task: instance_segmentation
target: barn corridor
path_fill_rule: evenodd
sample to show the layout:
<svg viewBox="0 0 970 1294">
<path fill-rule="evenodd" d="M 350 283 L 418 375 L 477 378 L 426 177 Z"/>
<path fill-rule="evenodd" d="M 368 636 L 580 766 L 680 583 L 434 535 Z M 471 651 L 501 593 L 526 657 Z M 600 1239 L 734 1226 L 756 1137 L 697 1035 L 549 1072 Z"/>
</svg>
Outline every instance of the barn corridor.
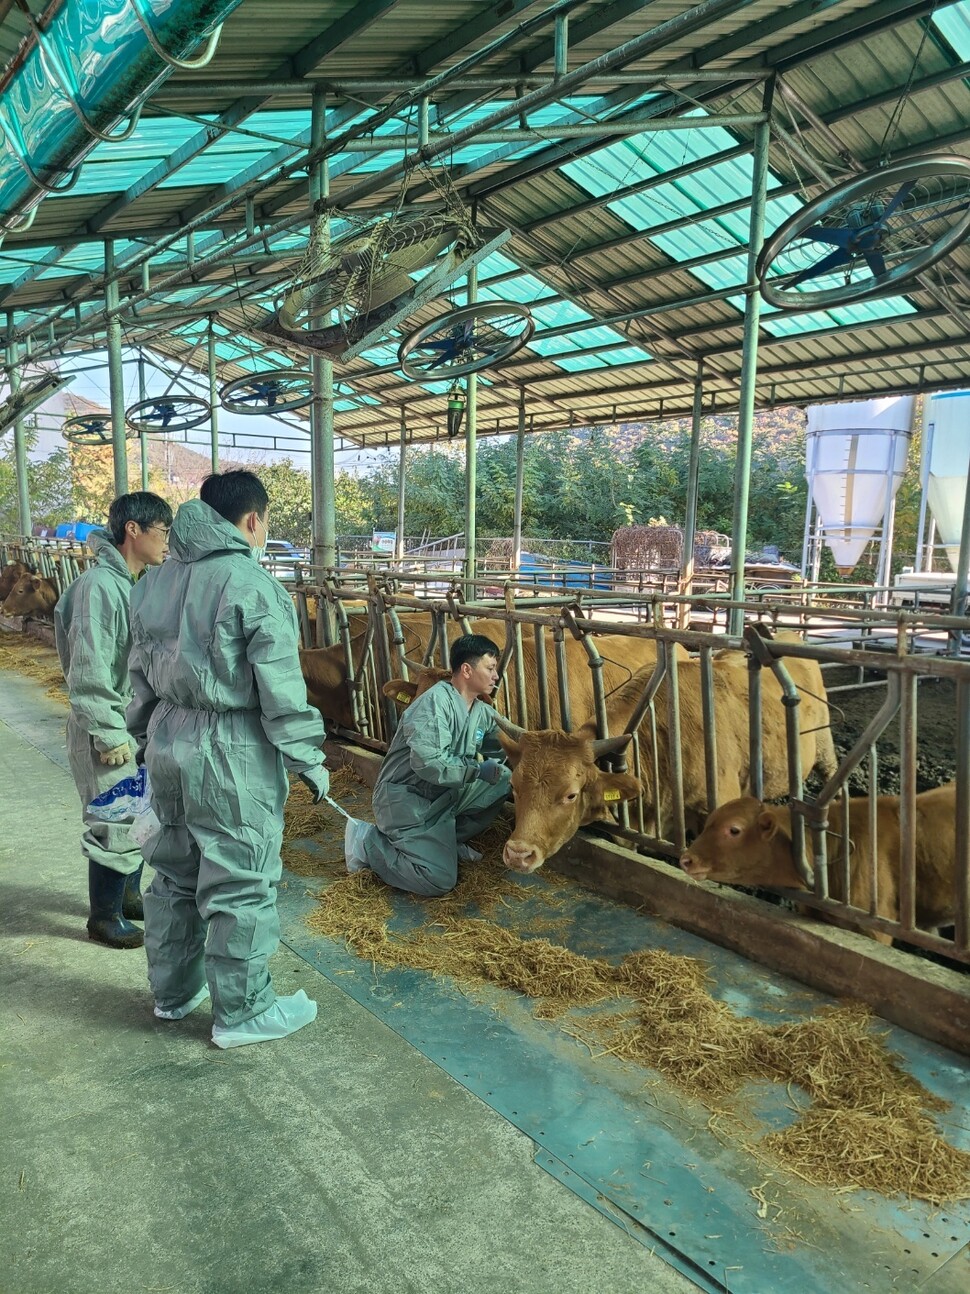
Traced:
<svg viewBox="0 0 970 1294">
<path fill-rule="evenodd" d="M 692 1284 L 533 1164 L 534 1143 L 283 945 L 273 963 L 274 980 L 283 994 L 303 987 L 320 1005 L 317 1023 L 287 1042 L 220 1053 L 208 1042 L 209 1018 L 202 1010 L 179 1025 L 153 1019 L 142 950 L 115 953 L 89 942 L 84 931 L 86 900 L 76 842 L 78 807 L 63 748 L 64 712 L 32 681 L 5 672 L 0 689 L 0 778 L 4 787 L 0 855 L 3 877 L 3 1047 L 0 1076 L 6 1130 L 0 1151 L 4 1226 L 0 1227 L 0 1288 L 18 1293 L 107 1294 L 145 1290 L 182 1294 L 278 1291 L 282 1294 L 450 1292 L 582 1294 L 594 1289 L 686 1294 Z"/>
<path fill-rule="evenodd" d="M 5 1053 L 0 1071 L 9 1131 L 2 1150 L 5 1212 L 0 1251 L 7 1287 L 18 1292 L 166 1290 L 179 1294 L 235 1294 L 236 1290 L 329 1291 L 557 1294 L 598 1290 L 683 1294 L 694 1288 L 738 1294 L 810 1294 L 862 1290 L 963 1294 L 967 1275 L 968 1212 L 806 1187 L 747 1154 L 709 1124 L 711 1112 L 616 1062 L 595 1060 L 552 1021 L 534 1019 L 531 1002 L 496 986 L 478 994 L 412 969 L 379 970 L 306 926 L 319 884 L 285 872 L 279 899 L 284 941 L 273 965 L 279 990 L 303 988 L 321 1004 L 317 1023 L 284 1043 L 220 1053 L 210 1045 L 204 1009 L 177 1025 L 153 1020 L 141 951 L 112 954 L 85 939 L 82 880 L 76 856 L 77 806 L 63 751 L 63 711 L 36 682 L 7 672 L 0 693 L 0 775 L 5 786 L 2 835 Z M 701 940 L 580 890 L 557 915 L 571 948 L 616 959 L 636 947 L 658 946 L 711 963 L 722 999 L 741 1015 L 798 1018 L 824 1004 L 819 995 Z M 921 1081 L 957 1104 L 967 1089 L 967 1064 L 939 1048 L 894 1029 L 890 1043 Z M 758 1083 L 747 1098 L 757 1118 L 770 1128 L 791 1117 L 782 1087 Z M 949 1140 L 968 1145 L 958 1107 L 945 1120 Z M 309 847 L 333 855 L 340 837 L 330 829 Z M 415 918 L 400 895 L 392 919 L 402 928 Z M 519 908 L 534 915 L 542 879 Z"/>
</svg>

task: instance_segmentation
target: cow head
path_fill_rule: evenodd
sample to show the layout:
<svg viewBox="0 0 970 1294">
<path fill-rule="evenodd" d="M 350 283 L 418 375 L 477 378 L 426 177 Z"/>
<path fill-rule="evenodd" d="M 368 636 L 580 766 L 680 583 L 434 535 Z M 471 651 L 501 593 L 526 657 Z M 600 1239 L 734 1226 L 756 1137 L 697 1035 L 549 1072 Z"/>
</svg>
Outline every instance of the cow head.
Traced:
<svg viewBox="0 0 970 1294">
<path fill-rule="evenodd" d="M 22 562 L 17 561 L 4 566 L 0 572 L 0 603 L 6 598 L 18 582 L 24 575 L 32 573 L 30 568 Z"/>
<path fill-rule="evenodd" d="M 694 879 L 709 879 L 713 881 L 751 886 L 776 885 L 799 887 L 803 884 L 793 864 L 790 835 L 779 825 L 778 814 L 753 797 L 741 797 L 730 801 L 711 812 L 701 833 L 681 855 L 680 864 L 685 873 Z"/>
<path fill-rule="evenodd" d="M 618 803 L 639 798 L 642 784 L 631 775 L 605 772 L 598 768 L 596 760 L 623 750 L 631 739 L 631 733 L 599 741 L 588 726 L 570 734 L 559 730 L 527 732 L 498 717 L 499 737 L 513 771 L 511 785 L 515 802 L 515 827 L 502 852 L 507 867 L 525 873 L 533 872 L 568 841 L 580 827 L 596 820 L 611 821 L 610 809 Z"/>
<path fill-rule="evenodd" d="M 21 576 L 14 585 L 0 608 L 3 614 L 10 616 L 50 615 L 57 600 L 57 590 L 50 580 L 35 574 L 27 574 Z"/>
</svg>

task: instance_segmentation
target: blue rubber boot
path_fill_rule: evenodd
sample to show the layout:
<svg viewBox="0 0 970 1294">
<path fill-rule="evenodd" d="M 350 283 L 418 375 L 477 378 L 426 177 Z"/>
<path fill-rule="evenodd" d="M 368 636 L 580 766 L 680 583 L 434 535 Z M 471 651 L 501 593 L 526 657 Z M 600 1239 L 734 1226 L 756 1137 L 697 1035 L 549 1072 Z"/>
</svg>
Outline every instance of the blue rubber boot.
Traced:
<svg viewBox="0 0 970 1294">
<path fill-rule="evenodd" d="M 87 922 L 88 938 L 114 948 L 124 949 L 141 947 L 144 943 L 144 933 L 123 916 L 122 909 L 127 876 L 89 860 L 89 892 L 91 913 Z"/>
<path fill-rule="evenodd" d="M 142 865 L 134 872 L 125 877 L 125 885 L 123 894 L 122 911 L 123 917 L 129 920 L 144 921 L 144 910 L 141 891 Z"/>
</svg>

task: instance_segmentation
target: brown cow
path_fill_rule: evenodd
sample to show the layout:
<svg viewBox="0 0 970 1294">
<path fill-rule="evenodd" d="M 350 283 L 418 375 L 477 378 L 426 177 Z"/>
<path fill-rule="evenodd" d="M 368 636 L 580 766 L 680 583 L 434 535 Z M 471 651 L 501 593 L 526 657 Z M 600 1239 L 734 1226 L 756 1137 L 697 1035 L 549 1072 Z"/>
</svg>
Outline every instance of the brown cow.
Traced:
<svg viewBox="0 0 970 1294">
<path fill-rule="evenodd" d="M 301 651 L 301 665 L 307 685 L 308 698 L 327 719 L 346 727 L 352 727 L 353 723 L 345 657 L 341 645 L 328 648 Z M 636 669 L 655 660 L 656 646 L 654 640 L 616 635 L 595 635 L 595 643 L 604 661 L 603 678 L 607 692 L 627 681 Z M 573 713 L 583 715 L 590 713 L 594 706 L 592 676 L 585 650 L 579 641 L 571 637 L 565 640 L 569 694 Z M 430 613 L 418 612 L 401 616 L 405 655 L 415 657 L 424 653 L 430 640 L 432 621 Z M 526 703 L 530 722 L 537 723 L 539 715 L 535 641 L 525 636 L 523 643 Z M 506 621 L 483 619 L 470 622 L 470 632 L 488 637 L 502 648 L 506 639 Z M 559 696 L 556 688 L 553 647 L 547 644 L 551 722 L 560 722 Z M 507 671 L 512 712 L 518 718 L 514 661 Z M 465 632 L 460 622 L 449 619 L 446 623 L 450 642 Z M 363 647 L 362 638 L 354 652 L 355 673 Z M 678 655 L 685 658 L 687 654 L 683 648 L 676 647 Z M 503 709 L 501 689 L 496 702 Z M 395 691 L 403 693 L 411 690 L 403 687 Z"/>
<path fill-rule="evenodd" d="M 530 873 L 566 843 L 582 825 L 607 817 L 602 792 L 607 787 L 613 800 L 637 799 L 636 779 L 614 784 L 595 766 L 596 724 L 590 719 L 573 734 L 554 731 L 523 735 L 505 724 L 502 743 L 513 766 L 512 788 L 516 798 L 516 823 L 504 852 L 507 866 Z M 738 796 L 750 786 L 750 756 L 748 722 L 748 671 L 732 655 L 712 660 L 718 798 Z M 684 803 L 688 826 L 699 828 L 708 810 L 701 696 L 701 661 L 689 660 L 678 667 Z M 829 775 L 837 768 L 820 669 L 815 661 L 786 661 L 795 683 L 803 690 L 799 710 L 802 769 L 805 774 L 817 764 Z M 654 756 L 648 716 L 640 723 L 641 770 L 647 829 L 666 831 L 672 828 L 672 791 L 665 678 L 656 694 L 657 764 L 660 800 L 654 804 Z M 762 745 L 765 795 L 774 798 L 789 790 L 785 714 L 779 682 L 768 671 L 762 686 Z M 652 667 L 644 667 L 607 700 L 608 731 L 622 733 L 650 679 Z M 629 736 L 615 739 L 619 750 L 630 740 Z"/>
<path fill-rule="evenodd" d="M 355 727 L 348 675 L 347 662 L 343 644 L 338 642 L 331 647 L 300 649 L 300 664 L 307 690 L 308 701 L 319 710 L 324 718 L 334 724 L 350 729 Z M 423 653 L 429 640 L 432 622 L 430 613 L 419 613 L 401 617 L 405 654 L 412 655 Z M 354 615 L 350 618 L 351 652 L 355 677 L 358 677 L 366 644 L 367 617 Z"/>
<path fill-rule="evenodd" d="M 21 576 L 5 599 L 0 609 L 4 615 L 53 619 L 54 608 L 59 598 L 59 592 L 53 580 L 34 574 L 29 574 Z"/>
<path fill-rule="evenodd" d="M 720 806 L 709 816 L 703 832 L 680 857 L 681 868 L 692 878 L 757 887 L 807 888 L 796 866 L 792 846 L 791 811 L 787 806 L 770 806 L 750 797 L 740 797 Z M 918 795 L 915 800 L 916 836 L 915 876 L 917 925 L 928 930 L 952 922 L 955 912 L 955 784 L 951 783 Z M 876 910 L 881 917 L 899 920 L 900 798 L 886 795 L 877 799 L 876 874 Z M 871 846 L 868 797 L 849 800 L 850 872 L 850 904 L 868 911 L 871 900 Z M 843 816 L 842 804 L 836 801 L 829 810 L 828 883 L 830 897 L 845 902 L 842 866 L 839 861 Z M 882 941 L 891 942 L 890 936 L 875 935 Z"/>
<path fill-rule="evenodd" d="M 22 562 L 16 561 L 3 567 L 0 571 L 0 604 L 4 601 L 15 585 L 24 575 L 32 573 L 30 568 Z"/>
<path fill-rule="evenodd" d="M 603 661 L 602 672 L 603 684 L 607 693 L 627 683 L 635 671 L 649 664 L 652 671 L 656 658 L 656 642 L 651 639 L 605 634 L 595 634 L 595 645 Z M 570 710 L 574 714 L 587 715 L 594 709 L 593 675 L 586 650 L 579 640 L 568 638 L 564 641 Z M 414 673 L 413 680 L 393 679 L 384 685 L 383 692 L 403 707 L 441 679 L 450 678 L 450 671 L 428 667 Z M 539 723 L 539 683 L 534 640 L 525 639 L 523 643 L 524 690 L 530 728 Z M 547 651 L 550 720 L 556 722 L 560 721 L 560 704 L 552 648 L 549 644 Z M 502 647 L 505 640 L 505 622 L 484 620 L 471 623 L 472 632 L 483 634 Z M 506 671 L 512 717 L 520 723 L 514 659 Z M 495 698 L 489 698 L 501 713 L 506 713 L 504 690 L 501 686 Z M 687 660 L 687 651 L 678 644 L 673 648 L 680 660 Z"/>
</svg>

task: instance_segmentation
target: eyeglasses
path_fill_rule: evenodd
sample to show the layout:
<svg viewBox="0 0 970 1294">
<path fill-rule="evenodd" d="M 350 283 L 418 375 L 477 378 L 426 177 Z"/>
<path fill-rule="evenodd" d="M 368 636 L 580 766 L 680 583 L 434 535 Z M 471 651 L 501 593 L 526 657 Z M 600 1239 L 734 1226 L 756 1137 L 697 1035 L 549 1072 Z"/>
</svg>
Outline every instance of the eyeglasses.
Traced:
<svg viewBox="0 0 970 1294">
<path fill-rule="evenodd" d="M 159 524 L 153 524 L 145 529 L 149 532 L 154 532 L 163 534 L 166 539 L 169 537 L 172 527 Z"/>
</svg>

